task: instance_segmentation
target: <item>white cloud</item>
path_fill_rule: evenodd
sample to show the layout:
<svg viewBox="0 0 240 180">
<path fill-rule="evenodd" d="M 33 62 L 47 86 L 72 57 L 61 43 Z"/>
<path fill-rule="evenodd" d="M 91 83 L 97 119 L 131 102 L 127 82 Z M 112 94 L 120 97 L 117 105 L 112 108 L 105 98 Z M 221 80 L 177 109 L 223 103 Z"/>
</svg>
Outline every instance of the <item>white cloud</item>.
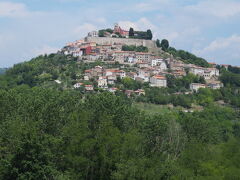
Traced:
<svg viewBox="0 0 240 180">
<path fill-rule="evenodd" d="M 214 16 L 220 18 L 226 18 L 235 16 L 240 14 L 240 3 L 239 1 L 227 0 L 204 0 L 206 1 L 201 1 L 197 4 L 189 6 L 186 6 L 185 9 L 190 12 L 197 13 L 201 14 Z"/>
<path fill-rule="evenodd" d="M 156 26 L 150 21 L 145 17 L 143 17 L 138 20 L 134 22 L 132 21 L 119 21 L 119 25 L 124 29 L 128 30 L 131 26 L 134 30 L 143 30 L 152 29 L 156 29 Z"/>
<path fill-rule="evenodd" d="M 140 3 L 136 5 L 135 10 L 138 12 L 143 12 L 155 10 L 157 9 L 157 6 L 152 5 L 154 4 L 148 3 Z"/>
<path fill-rule="evenodd" d="M 24 17 L 28 15 L 29 13 L 25 5 L 26 4 L 18 3 L 6 2 L 8 1 L 4 2 L 0 2 L 0 17 Z"/>
<path fill-rule="evenodd" d="M 205 47 L 201 49 L 194 50 L 193 52 L 199 55 L 199 56 L 203 56 L 212 61 L 214 61 L 214 60 L 219 63 L 230 63 L 227 61 L 231 60 L 231 64 L 239 65 L 240 57 L 240 50 L 239 52 L 240 46 L 240 35 L 233 35 L 229 37 L 217 39 L 213 41 L 208 45 Z"/>
</svg>

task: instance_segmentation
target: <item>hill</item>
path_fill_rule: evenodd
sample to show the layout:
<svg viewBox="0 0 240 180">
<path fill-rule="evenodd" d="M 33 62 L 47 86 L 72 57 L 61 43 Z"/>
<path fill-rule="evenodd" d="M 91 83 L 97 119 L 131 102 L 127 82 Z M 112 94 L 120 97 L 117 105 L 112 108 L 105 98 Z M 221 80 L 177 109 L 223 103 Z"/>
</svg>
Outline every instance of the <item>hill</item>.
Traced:
<svg viewBox="0 0 240 180">
<path fill-rule="evenodd" d="M 177 59 L 168 59 L 169 57 L 159 57 L 158 61 L 151 61 L 151 65 L 142 63 L 133 64 L 124 62 L 98 60 L 92 61 L 82 60 L 78 57 L 59 53 L 37 57 L 27 62 L 17 64 L 7 70 L 5 74 L 0 76 L 0 179 L 133 179 L 239 179 L 240 131 L 240 70 L 235 67 L 228 67 L 218 66 L 210 68 L 183 63 Z M 209 76 L 202 76 L 191 72 L 191 68 L 205 73 L 220 71 L 219 77 L 214 74 L 211 78 L 218 78 L 225 85 L 216 89 L 207 86 Z M 146 68 L 150 70 L 149 78 L 155 77 L 161 82 L 166 82 L 166 86 L 160 82 L 160 86 L 153 86 L 155 81 L 142 81 L 137 78 L 147 74 Z M 191 84 L 201 84 L 202 89 L 190 90 Z M 184 75 L 177 76 L 174 72 L 179 72 L 179 68 L 186 68 Z M 135 54 L 140 56 L 144 53 L 134 52 Z M 110 81 L 105 77 L 111 77 Z"/>
</svg>

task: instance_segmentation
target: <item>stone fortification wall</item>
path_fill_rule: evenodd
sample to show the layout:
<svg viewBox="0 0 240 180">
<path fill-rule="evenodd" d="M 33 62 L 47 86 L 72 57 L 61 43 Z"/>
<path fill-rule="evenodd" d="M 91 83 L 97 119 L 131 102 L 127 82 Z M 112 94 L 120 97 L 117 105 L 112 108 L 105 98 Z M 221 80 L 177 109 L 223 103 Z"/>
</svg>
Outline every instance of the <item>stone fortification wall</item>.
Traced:
<svg viewBox="0 0 240 180">
<path fill-rule="evenodd" d="M 151 49 L 155 49 L 156 47 L 156 42 L 151 40 L 136 39 L 120 38 L 103 37 L 86 37 L 85 40 L 87 42 L 96 42 L 97 44 L 106 45 L 113 45 L 115 43 L 119 43 L 127 45 L 145 46 Z"/>
</svg>

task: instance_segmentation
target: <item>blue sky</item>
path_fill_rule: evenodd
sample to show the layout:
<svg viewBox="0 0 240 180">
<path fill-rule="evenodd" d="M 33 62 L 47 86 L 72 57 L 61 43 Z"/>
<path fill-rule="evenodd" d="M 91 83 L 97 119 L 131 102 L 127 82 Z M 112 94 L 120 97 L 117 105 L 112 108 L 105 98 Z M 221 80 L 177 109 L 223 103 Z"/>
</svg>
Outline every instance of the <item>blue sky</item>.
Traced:
<svg viewBox="0 0 240 180">
<path fill-rule="evenodd" d="M 178 49 L 182 49 L 187 50 L 212 62 L 225 64 L 240 65 L 240 0 L 141 0 L 122 0 L 120 1 L 112 0 L 14 0 L 0 0 L 0 67 L 8 67 L 20 62 L 26 61 L 40 54 L 55 52 L 62 47 L 68 42 L 83 38 L 89 31 L 110 27 L 117 22 L 126 29 L 133 27 L 137 30 L 141 30 L 152 29 L 155 38 L 161 39 L 165 38 L 170 41 L 170 45 Z"/>
</svg>

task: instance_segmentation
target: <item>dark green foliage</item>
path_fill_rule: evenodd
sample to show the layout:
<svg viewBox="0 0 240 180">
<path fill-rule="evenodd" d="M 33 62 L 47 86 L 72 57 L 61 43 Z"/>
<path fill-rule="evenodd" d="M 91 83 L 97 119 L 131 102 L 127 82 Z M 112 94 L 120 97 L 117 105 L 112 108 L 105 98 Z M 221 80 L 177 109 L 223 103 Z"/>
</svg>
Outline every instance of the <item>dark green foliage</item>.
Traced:
<svg viewBox="0 0 240 180">
<path fill-rule="evenodd" d="M 106 32 L 113 33 L 113 30 L 109 28 L 105 30 L 108 31 Z"/>
<path fill-rule="evenodd" d="M 164 39 L 161 41 L 160 47 L 162 47 L 162 50 L 165 51 L 169 48 L 169 44 L 168 40 Z"/>
<path fill-rule="evenodd" d="M 147 38 L 145 39 L 152 40 L 153 37 L 152 32 L 150 29 L 148 29 L 146 34 L 147 36 Z"/>
<path fill-rule="evenodd" d="M 228 68 L 228 72 L 229 71 L 233 73 L 240 74 L 240 68 L 238 67 L 229 66 Z"/>
<path fill-rule="evenodd" d="M 107 29 L 102 29 L 98 31 L 98 36 L 101 37 L 105 37 L 105 33 L 109 33 L 112 34 L 113 32 L 113 30 L 109 28 Z"/>
<path fill-rule="evenodd" d="M 177 57 L 181 59 L 183 62 L 197 65 L 204 67 L 210 67 L 209 63 L 204 59 L 196 56 L 193 54 L 183 50 L 176 50 L 175 48 L 171 47 L 169 47 L 167 51 L 169 53 L 173 55 L 173 56 L 177 58 Z"/>
<path fill-rule="evenodd" d="M 122 50 L 125 51 L 129 51 L 144 52 L 148 52 L 148 48 L 144 46 L 140 46 L 128 45 L 130 46 L 126 45 L 123 45 Z"/>
<path fill-rule="evenodd" d="M 129 37 L 134 37 L 134 30 L 135 29 L 131 28 L 129 30 Z"/>
<path fill-rule="evenodd" d="M 206 177 L 217 177 L 221 178 L 230 177 L 237 179 L 239 175 L 239 146 L 238 136 L 239 122 L 238 115 L 233 109 L 224 107 L 210 106 L 201 112 L 197 112 L 190 114 L 170 112 L 166 114 L 148 115 L 135 109 L 131 104 L 130 99 L 108 93 L 103 93 L 96 95 L 86 96 L 82 100 L 82 95 L 74 91 L 60 91 L 38 88 L 30 88 L 23 85 L 17 88 L 9 90 L 0 90 L 0 179 L 172 179 Z M 167 92 L 163 88 L 162 93 Z"/>
<path fill-rule="evenodd" d="M 156 42 L 157 47 L 161 47 L 161 44 L 159 39 L 157 39 Z"/>
<path fill-rule="evenodd" d="M 176 78 L 172 75 L 167 75 L 166 78 L 167 76 L 168 87 L 175 90 L 175 91 L 178 90 L 178 91 L 180 90 L 189 89 L 190 84 L 193 83 L 205 83 L 205 79 L 203 78 L 190 73 L 185 76 L 180 78 Z"/>
<path fill-rule="evenodd" d="M 129 89 L 134 90 L 144 88 L 147 96 L 128 98 L 119 90 L 116 95 L 105 92 L 93 94 L 83 94 L 79 91 L 56 88 L 44 88 L 46 83 L 61 78 L 72 83 L 76 82 L 78 74 L 97 65 L 103 65 L 102 61 L 88 64 L 77 63 L 75 57 L 52 54 L 48 56 L 40 56 L 29 62 L 16 65 L 5 74 L 0 76 L 0 179 L 67 179 L 71 180 L 80 179 L 94 180 L 99 179 L 193 179 L 239 179 L 240 135 L 240 121 L 239 117 L 240 95 L 238 71 L 232 69 L 230 73 L 224 69 L 221 79 L 226 87 L 219 90 L 201 89 L 196 93 L 190 94 L 184 94 L 189 89 L 189 84 L 195 82 L 204 83 L 204 79 L 189 73 L 186 77 L 179 78 L 168 76 L 168 88 L 154 88 L 128 78 L 118 79 L 117 86 L 123 90 Z M 152 114 L 135 108 L 134 101 L 145 102 L 159 104 Z M 202 107 L 191 113 L 185 113 L 182 109 L 192 109 L 195 104 Z M 118 64 L 107 65 L 111 68 L 121 66 Z M 167 109 L 167 113 L 162 111 L 163 105 Z M 219 105 L 217 101 L 222 101 L 223 105 Z"/>
<path fill-rule="evenodd" d="M 120 82 L 124 87 L 126 89 L 135 90 L 140 89 L 144 86 L 143 85 L 141 82 L 137 81 L 134 80 L 128 77 L 126 77 L 122 79 L 121 78 Z"/>
<path fill-rule="evenodd" d="M 135 31 L 134 34 L 134 38 L 138 39 L 142 39 L 151 40 L 152 38 L 152 34 L 151 30 L 146 30 L 148 31 Z"/>
<path fill-rule="evenodd" d="M 99 30 L 98 33 L 99 38 L 100 37 L 104 37 L 106 35 L 103 33 L 107 32 L 104 30 Z"/>
<path fill-rule="evenodd" d="M 222 74 L 220 78 L 222 82 L 223 82 L 225 86 L 229 85 L 233 86 L 240 87 L 240 74 L 237 74 L 229 72 L 226 72 L 222 73 Z"/>
</svg>

